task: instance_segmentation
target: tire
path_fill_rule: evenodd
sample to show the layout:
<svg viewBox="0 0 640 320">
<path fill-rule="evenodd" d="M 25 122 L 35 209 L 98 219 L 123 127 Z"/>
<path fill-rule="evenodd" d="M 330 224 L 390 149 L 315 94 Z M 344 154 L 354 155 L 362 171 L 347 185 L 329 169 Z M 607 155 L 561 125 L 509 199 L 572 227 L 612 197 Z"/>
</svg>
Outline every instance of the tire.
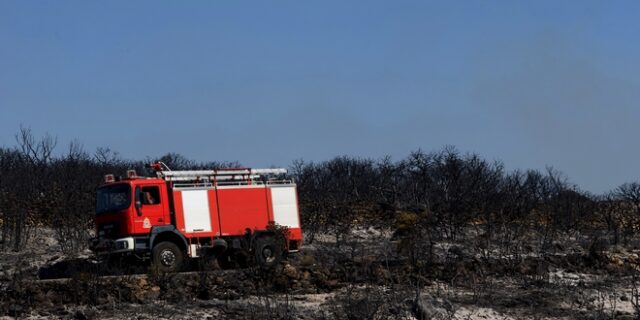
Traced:
<svg viewBox="0 0 640 320">
<path fill-rule="evenodd" d="M 255 239 L 254 253 L 256 262 L 261 268 L 266 269 L 271 269 L 278 265 L 282 258 L 282 249 L 275 240 L 272 236 L 263 236 Z"/>
<path fill-rule="evenodd" d="M 177 245 L 172 242 L 165 241 L 161 242 L 154 247 L 152 251 L 152 259 L 153 265 L 158 271 L 165 272 L 176 272 L 181 270 L 183 266 L 184 260 L 184 253 Z"/>
</svg>

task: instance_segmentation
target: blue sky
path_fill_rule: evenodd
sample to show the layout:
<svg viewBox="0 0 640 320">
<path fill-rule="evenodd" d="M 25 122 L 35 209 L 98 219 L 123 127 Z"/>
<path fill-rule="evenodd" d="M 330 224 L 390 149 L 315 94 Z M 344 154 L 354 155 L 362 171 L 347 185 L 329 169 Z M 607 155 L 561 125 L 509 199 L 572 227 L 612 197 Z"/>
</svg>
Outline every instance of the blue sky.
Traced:
<svg viewBox="0 0 640 320">
<path fill-rule="evenodd" d="M 639 108 L 640 1 L 562 1 L 194 1 L 183 3 L 164 1 L 1 1 L 0 6 L 0 145 L 12 146 L 21 124 L 41 135 L 47 132 L 58 137 L 60 152 L 75 138 L 90 152 L 103 145 L 118 151 L 124 158 L 137 159 L 175 151 L 195 160 L 237 160 L 249 166 L 289 166 L 294 159 L 321 161 L 340 155 L 380 158 L 386 154 L 399 161 L 414 149 L 435 150 L 450 144 L 465 152 L 475 152 L 491 160 L 502 160 L 509 169 L 556 167 L 584 189 L 600 193 L 627 181 L 640 180 Z"/>
</svg>

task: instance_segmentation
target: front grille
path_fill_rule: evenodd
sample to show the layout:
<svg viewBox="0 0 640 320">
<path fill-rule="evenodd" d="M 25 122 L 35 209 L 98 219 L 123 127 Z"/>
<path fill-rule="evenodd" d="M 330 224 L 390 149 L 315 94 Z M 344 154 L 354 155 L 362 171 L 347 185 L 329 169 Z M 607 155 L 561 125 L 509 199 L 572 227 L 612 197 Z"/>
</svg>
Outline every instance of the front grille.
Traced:
<svg viewBox="0 0 640 320">
<path fill-rule="evenodd" d="M 99 225 L 98 230 L 98 235 L 100 238 L 104 238 L 113 239 L 118 238 L 120 235 L 120 224 L 117 222 L 107 222 L 109 223 L 104 223 Z"/>
</svg>

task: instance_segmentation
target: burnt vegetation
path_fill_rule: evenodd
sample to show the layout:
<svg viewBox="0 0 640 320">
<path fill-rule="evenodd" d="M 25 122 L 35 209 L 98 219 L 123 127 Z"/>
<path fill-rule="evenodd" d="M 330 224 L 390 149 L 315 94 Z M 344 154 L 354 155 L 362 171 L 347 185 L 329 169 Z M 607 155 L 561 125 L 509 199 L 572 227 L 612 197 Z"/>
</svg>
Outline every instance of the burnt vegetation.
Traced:
<svg viewBox="0 0 640 320">
<path fill-rule="evenodd" d="M 198 163 L 173 152 L 157 159 L 125 160 L 109 148 L 99 148 L 91 154 L 75 142 L 62 149 L 51 135 L 37 138 L 25 127 L 16 136 L 16 146 L 0 148 L 0 248 L 3 252 L 0 315 L 19 316 L 34 314 L 94 319 L 105 313 L 122 317 L 143 312 L 151 318 L 174 318 L 194 316 L 184 309 L 184 302 L 213 317 L 261 319 L 384 319 L 394 317 L 425 319 L 451 319 L 474 315 L 460 311 L 471 306 L 491 308 L 500 314 L 514 311 L 521 317 L 638 318 L 639 314 L 640 182 L 628 182 L 602 196 L 583 191 L 556 169 L 505 171 L 503 164 L 449 147 L 433 152 L 416 151 L 400 161 L 339 157 L 323 162 L 293 161 L 289 174 L 297 182 L 306 247 L 271 270 L 250 267 L 209 273 L 207 269 L 187 274 L 165 274 L 143 270 L 144 277 L 129 273 L 117 278 L 100 276 L 110 273 L 100 267 L 83 261 L 92 229 L 96 190 L 106 173 L 123 173 L 129 168 L 145 174 L 144 164 L 159 159 L 173 169 L 237 167 L 238 163 Z M 32 274 L 42 273 L 51 261 L 37 265 L 26 263 L 23 255 L 38 254 L 37 248 L 43 246 L 40 230 L 50 230 L 58 257 L 48 259 L 64 265 L 67 282 L 38 283 Z M 314 305 L 306 295 L 322 295 L 324 300 Z M 619 304 L 627 303 L 634 309 L 619 312 Z M 578 280 L 559 276 L 565 273 L 578 274 Z"/>
</svg>

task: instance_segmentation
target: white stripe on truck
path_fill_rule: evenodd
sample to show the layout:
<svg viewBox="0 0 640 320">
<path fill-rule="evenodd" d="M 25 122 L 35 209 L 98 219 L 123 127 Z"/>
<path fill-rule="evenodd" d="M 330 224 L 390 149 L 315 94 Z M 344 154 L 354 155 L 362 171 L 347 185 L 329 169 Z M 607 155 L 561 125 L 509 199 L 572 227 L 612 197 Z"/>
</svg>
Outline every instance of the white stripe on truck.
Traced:
<svg viewBox="0 0 640 320">
<path fill-rule="evenodd" d="M 295 186 L 289 186 L 285 187 L 271 187 L 271 191 L 273 208 L 273 215 L 275 223 L 279 225 L 291 228 L 298 228 L 300 227 L 297 203 L 296 200 L 296 193 Z"/>
<path fill-rule="evenodd" d="M 211 226 L 209 204 L 207 190 L 181 190 L 182 197 L 183 209 L 183 213 L 185 225 L 185 232 L 209 232 L 212 230 Z"/>
</svg>

